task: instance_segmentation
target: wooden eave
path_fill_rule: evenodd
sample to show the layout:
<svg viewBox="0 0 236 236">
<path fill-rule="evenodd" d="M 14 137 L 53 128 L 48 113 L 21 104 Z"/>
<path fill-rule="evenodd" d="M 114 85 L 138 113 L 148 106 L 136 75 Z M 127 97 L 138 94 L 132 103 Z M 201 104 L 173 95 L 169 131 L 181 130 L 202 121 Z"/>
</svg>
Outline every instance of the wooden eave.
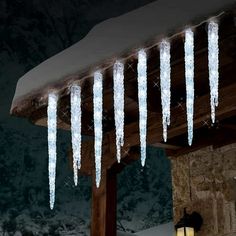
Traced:
<svg viewBox="0 0 236 236">
<path fill-rule="evenodd" d="M 145 45 L 150 48 L 148 51 L 148 130 L 147 143 L 150 145 L 165 147 L 170 155 L 179 155 L 204 146 L 212 144 L 209 142 L 203 142 L 202 140 L 211 135 L 214 129 L 214 136 L 226 136 L 225 142 L 235 142 L 235 135 L 226 135 L 230 132 L 235 133 L 236 101 L 236 83 L 235 79 L 236 69 L 236 40 L 235 11 L 233 10 L 224 13 L 221 17 L 219 30 L 220 63 L 219 100 L 219 106 L 216 110 L 216 115 L 217 125 L 212 127 L 210 117 L 210 107 L 208 71 L 208 61 L 207 28 L 206 23 L 199 25 L 195 30 L 195 96 L 194 119 L 194 133 L 198 134 L 194 138 L 192 147 L 188 147 L 187 140 L 187 127 L 185 103 L 185 95 L 186 91 L 184 69 L 184 40 L 183 36 L 177 36 L 172 39 L 171 44 L 171 124 L 168 130 L 168 140 L 166 144 L 163 142 L 162 135 L 161 103 L 160 96 L 159 65 L 159 51 L 156 44 Z M 76 75 L 65 80 L 63 84 L 59 83 L 53 86 L 58 90 L 60 97 L 58 111 L 58 127 L 66 130 L 70 130 L 70 107 L 69 86 L 76 81 L 82 86 L 82 133 L 93 137 L 93 107 L 92 96 L 93 78 L 91 75 L 91 67 L 82 75 Z M 138 113 L 137 78 L 137 58 L 135 55 L 130 57 L 125 61 L 125 144 L 123 150 L 123 156 L 126 156 L 127 152 L 130 148 L 139 146 Z M 112 68 L 106 62 L 99 67 L 102 68 L 107 67 L 104 73 L 104 117 L 103 121 L 104 139 L 103 146 L 104 152 L 108 152 L 113 155 L 107 155 L 111 160 L 102 159 L 105 167 L 112 166 L 116 161 L 114 157 L 116 152 L 115 143 L 115 133 L 113 105 L 113 87 Z M 23 100 L 12 109 L 10 114 L 26 118 L 31 122 L 37 125 L 46 126 L 47 116 L 46 88 Z M 82 172 L 91 173 L 94 161 L 92 141 L 82 144 L 89 147 L 89 152 L 86 147 L 86 156 L 82 162 Z"/>
</svg>

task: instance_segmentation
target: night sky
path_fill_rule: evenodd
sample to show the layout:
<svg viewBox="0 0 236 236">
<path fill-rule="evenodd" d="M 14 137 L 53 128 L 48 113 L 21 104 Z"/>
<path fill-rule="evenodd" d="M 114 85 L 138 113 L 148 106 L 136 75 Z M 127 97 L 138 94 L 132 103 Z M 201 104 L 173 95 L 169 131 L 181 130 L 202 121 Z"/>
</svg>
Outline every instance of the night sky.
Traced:
<svg viewBox="0 0 236 236">
<path fill-rule="evenodd" d="M 0 226 L 0 235 L 7 231 L 10 235 L 89 235 L 90 217 L 91 179 L 87 177 L 80 177 L 79 186 L 75 188 L 73 184 L 72 172 L 69 168 L 67 154 L 70 144 L 70 132 L 59 131 L 58 138 L 58 159 L 56 189 L 56 202 L 54 211 L 50 211 L 48 201 L 47 154 L 47 132 L 46 128 L 34 126 L 25 120 L 10 116 L 9 112 L 17 81 L 20 77 L 35 66 L 81 39 L 98 23 L 106 19 L 117 16 L 151 2 L 147 0 L 116 0 L 112 1 L 104 0 L 97 1 L 93 0 L 50 0 L 0 0 L 0 86 L 1 90 L 0 97 Z M 153 148 L 148 148 L 148 158 L 146 167 L 142 169 L 138 161 L 125 169 L 119 177 L 118 190 L 118 229 L 122 231 L 129 231 L 133 232 L 155 226 L 161 223 L 169 222 L 172 218 L 171 178 L 169 161 L 165 156 L 164 151 Z M 69 232 L 77 232 L 74 234 L 69 234 Z"/>
</svg>

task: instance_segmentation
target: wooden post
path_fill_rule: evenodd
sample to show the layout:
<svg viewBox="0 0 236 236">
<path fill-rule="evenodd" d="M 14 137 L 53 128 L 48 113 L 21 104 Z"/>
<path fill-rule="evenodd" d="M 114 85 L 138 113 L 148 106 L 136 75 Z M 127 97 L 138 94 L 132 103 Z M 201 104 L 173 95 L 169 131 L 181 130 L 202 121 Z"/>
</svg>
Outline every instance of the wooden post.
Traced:
<svg viewBox="0 0 236 236">
<path fill-rule="evenodd" d="M 100 188 L 96 188 L 95 179 L 95 172 L 92 177 L 93 178 L 92 195 L 92 214 L 91 231 L 90 236 L 116 236 L 116 206 L 117 190 L 116 185 L 117 177 L 117 173 L 111 169 L 103 171 L 101 183 Z"/>
</svg>

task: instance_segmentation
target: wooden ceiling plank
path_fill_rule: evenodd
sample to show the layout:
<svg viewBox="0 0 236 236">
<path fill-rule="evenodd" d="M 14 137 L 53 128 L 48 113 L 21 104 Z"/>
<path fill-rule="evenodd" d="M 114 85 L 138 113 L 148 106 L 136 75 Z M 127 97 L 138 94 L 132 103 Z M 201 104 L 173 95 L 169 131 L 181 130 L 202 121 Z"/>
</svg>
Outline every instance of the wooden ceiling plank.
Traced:
<svg viewBox="0 0 236 236">
<path fill-rule="evenodd" d="M 219 93 L 220 99 L 219 106 L 216 110 L 216 119 L 222 119 L 230 116 L 236 112 L 236 92 L 236 83 L 221 89 Z M 186 117 L 185 104 L 180 108 L 176 107 L 171 110 L 171 114 L 172 120 L 171 125 L 168 130 L 168 138 L 172 138 L 181 134 L 186 133 L 187 129 Z M 196 129 L 202 126 L 202 122 L 207 119 L 208 121 L 210 118 L 210 112 L 209 101 L 210 100 L 209 95 L 205 95 L 198 98 L 195 103 L 194 128 Z M 161 116 L 158 116 L 155 114 L 148 116 L 147 142 L 149 144 L 151 144 L 163 141 L 162 134 L 162 121 Z M 133 123 L 125 126 L 125 147 L 123 148 L 139 145 L 139 134 L 138 121 Z M 115 140 L 115 135 L 114 131 L 109 132 L 110 140 Z M 111 143 L 110 145 L 115 145 Z"/>
</svg>

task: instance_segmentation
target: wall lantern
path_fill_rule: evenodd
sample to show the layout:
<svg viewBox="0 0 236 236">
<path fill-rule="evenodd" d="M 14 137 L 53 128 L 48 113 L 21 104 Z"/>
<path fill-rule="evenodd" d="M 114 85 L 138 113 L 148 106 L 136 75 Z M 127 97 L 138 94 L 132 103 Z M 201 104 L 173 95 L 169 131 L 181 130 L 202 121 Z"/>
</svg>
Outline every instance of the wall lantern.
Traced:
<svg viewBox="0 0 236 236">
<path fill-rule="evenodd" d="M 196 231 L 197 232 L 198 232 L 202 226 L 203 220 L 200 214 L 196 212 L 191 213 L 193 214 L 188 214 L 186 211 L 186 207 L 184 210 L 184 215 L 180 220 L 175 226 L 176 232 L 176 236 L 194 236 Z"/>
</svg>

